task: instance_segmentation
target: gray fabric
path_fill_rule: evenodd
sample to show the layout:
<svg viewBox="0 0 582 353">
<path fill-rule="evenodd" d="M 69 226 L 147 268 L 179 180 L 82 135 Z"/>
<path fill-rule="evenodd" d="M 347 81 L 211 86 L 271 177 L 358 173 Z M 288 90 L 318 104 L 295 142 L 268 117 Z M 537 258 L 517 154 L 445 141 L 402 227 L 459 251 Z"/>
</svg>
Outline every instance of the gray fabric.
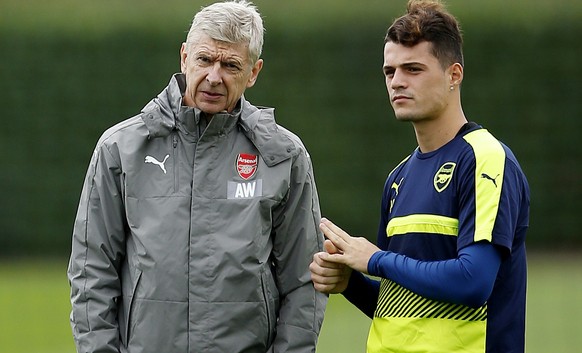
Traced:
<svg viewBox="0 0 582 353">
<path fill-rule="evenodd" d="M 71 323 L 78 352 L 304 352 L 314 352 L 323 317 L 327 297 L 315 291 L 310 280 L 308 266 L 314 253 L 322 250 L 322 235 L 319 230 L 320 211 L 310 158 L 300 139 L 275 123 L 273 110 L 254 107 L 242 98 L 239 115 L 215 114 L 201 136 L 190 124 L 199 122 L 200 112 L 196 109 L 181 107 L 181 100 L 185 85 L 183 75 L 176 74 L 166 89 L 137 115 L 107 130 L 98 141 L 88 169 L 74 226 L 72 248 L 68 271 L 72 304 Z M 254 175 L 245 181 L 237 171 L 237 156 L 240 152 L 258 156 L 258 165 Z"/>
</svg>

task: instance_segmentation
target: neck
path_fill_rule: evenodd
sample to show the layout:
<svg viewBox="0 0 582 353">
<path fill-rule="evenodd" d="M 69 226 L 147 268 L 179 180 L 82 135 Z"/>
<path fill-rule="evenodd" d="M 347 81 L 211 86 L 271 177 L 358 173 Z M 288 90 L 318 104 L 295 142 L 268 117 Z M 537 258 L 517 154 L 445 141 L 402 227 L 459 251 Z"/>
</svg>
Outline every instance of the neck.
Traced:
<svg viewBox="0 0 582 353">
<path fill-rule="evenodd" d="M 467 120 L 460 106 L 458 111 L 452 114 L 434 119 L 429 119 L 413 122 L 413 126 L 415 131 L 417 141 L 421 152 L 425 153 L 433 151 L 443 146 L 454 138 L 460 129 L 467 121 Z"/>
</svg>

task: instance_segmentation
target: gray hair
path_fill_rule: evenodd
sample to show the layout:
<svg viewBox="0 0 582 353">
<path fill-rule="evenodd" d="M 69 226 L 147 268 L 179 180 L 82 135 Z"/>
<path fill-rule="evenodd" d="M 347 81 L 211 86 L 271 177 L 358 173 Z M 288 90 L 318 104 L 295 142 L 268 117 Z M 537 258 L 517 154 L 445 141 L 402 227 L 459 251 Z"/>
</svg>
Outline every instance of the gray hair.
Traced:
<svg viewBox="0 0 582 353">
<path fill-rule="evenodd" d="M 248 44 L 249 58 L 252 66 L 259 58 L 262 51 L 264 29 L 262 19 L 255 6 L 250 2 L 243 0 L 233 0 L 235 1 L 218 2 L 202 8 L 195 16 L 186 39 L 186 44 L 195 43 L 199 34 L 205 34 L 214 40 L 232 43 Z"/>
</svg>

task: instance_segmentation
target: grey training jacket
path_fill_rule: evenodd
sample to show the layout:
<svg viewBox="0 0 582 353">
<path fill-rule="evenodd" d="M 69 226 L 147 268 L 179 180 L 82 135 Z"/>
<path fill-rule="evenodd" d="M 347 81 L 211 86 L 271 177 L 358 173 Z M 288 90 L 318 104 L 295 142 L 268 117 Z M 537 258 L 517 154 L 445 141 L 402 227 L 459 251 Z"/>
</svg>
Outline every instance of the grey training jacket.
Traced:
<svg viewBox="0 0 582 353">
<path fill-rule="evenodd" d="M 154 353 L 233 352 L 314 352 L 323 317 L 327 297 L 313 289 L 308 268 L 314 253 L 322 250 L 323 237 L 318 228 L 320 211 L 310 158 L 300 139 L 275 123 L 273 109 L 260 109 L 241 99 L 237 114 L 218 113 L 212 118 L 203 134 L 199 134 L 200 111 L 180 105 L 186 84 L 183 75 L 176 74 L 165 89 L 137 115 L 107 130 L 97 143 L 86 176 L 75 221 L 68 275 L 71 286 L 71 323 L 78 352 L 149 352 Z"/>
</svg>

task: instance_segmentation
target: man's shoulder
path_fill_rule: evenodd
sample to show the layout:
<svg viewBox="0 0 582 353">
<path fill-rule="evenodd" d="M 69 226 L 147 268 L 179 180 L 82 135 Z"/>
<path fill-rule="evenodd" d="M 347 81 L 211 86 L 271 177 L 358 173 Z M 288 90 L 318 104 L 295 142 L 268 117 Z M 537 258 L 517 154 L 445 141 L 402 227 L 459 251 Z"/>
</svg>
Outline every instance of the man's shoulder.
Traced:
<svg viewBox="0 0 582 353">
<path fill-rule="evenodd" d="M 305 149 L 305 146 L 301 138 L 296 134 L 290 130 L 283 126 L 279 124 L 277 124 L 277 132 L 284 136 L 286 138 L 290 140 L 294 144 L 295 148 L 300 149 Z"/>
<path fill-rule="evenodd" d="M 294 133 L 276 122 L 274 108 L 251 106 L 249 102 L 242 117 L 241 122 L 246 135 L 257 148 L 267 163 L 273 165 L 287 159 L 303 155 L 308 156 L 307 152 L 302 140 Z"/>
<path fill-rule="evenodd" d="M 105 130 L 100 137 L 97 143 L 97 147 L 110 145 L 118 143 L 128 139 L 132 140 L 143 135 L 147 138 L 147 129 L 145 125 L 141 113 L 119 122 Z"/>
</svg>

